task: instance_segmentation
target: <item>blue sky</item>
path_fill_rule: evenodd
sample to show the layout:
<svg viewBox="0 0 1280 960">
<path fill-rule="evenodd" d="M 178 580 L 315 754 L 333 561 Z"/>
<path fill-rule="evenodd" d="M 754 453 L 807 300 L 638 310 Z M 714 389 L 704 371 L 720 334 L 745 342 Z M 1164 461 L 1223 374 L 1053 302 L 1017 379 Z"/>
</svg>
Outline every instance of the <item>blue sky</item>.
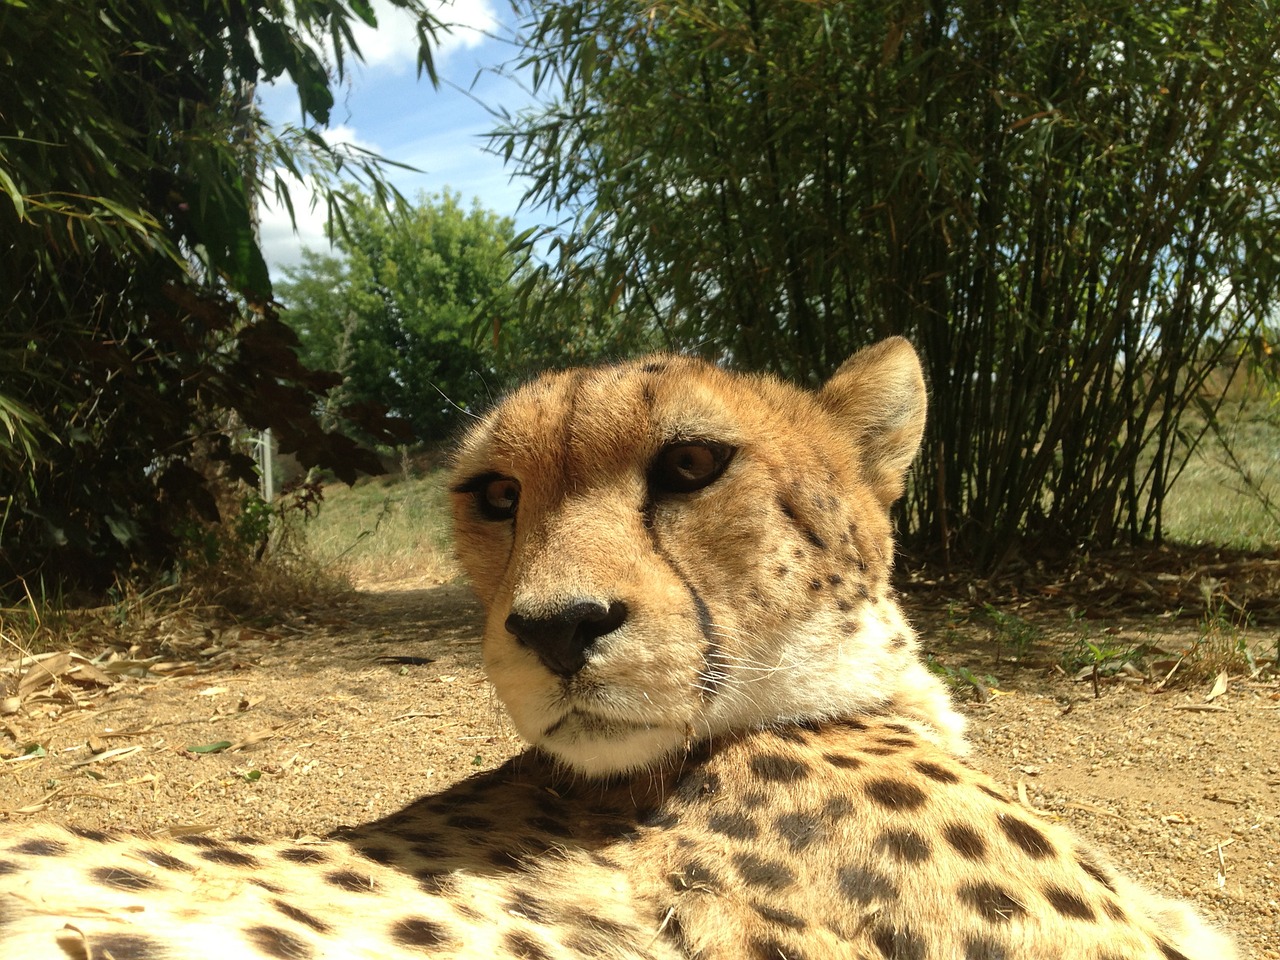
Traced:
<svg viewBox="0 0 1280 960">
<path fill-rule="evenodd" d="M 442 83 L 438 90 L 416 74 L 416 38 L 411 20 L 382 0 L 372 0 L 380 22 L 378 31 L 357 30 L 357 39 L 366 63 L 354 65 L 338 95 L 328 131 L 321 131 L 329 142 L 349 142 L 419 169 L 419 174 L 388 167 L 388 178 L 407 196 L 450 189 L 459 192 L 466 206 L 474 199 L 500 215 L 515 217 L 524 188 L 520 182 L 513 183 L 500 158 L 486 153 L 484 134 L 495 122 L 482 104 L 516 110 L 529 99 L 517 84 L 486 71 L 512 57 L 513 48 L 496 37 L 509 35 L 510 8 L 500 0 L 453 0 L 440 15 L 459 26 L 441 38 L 434 57 Z M 283 211 L 265 207 L 261 212 L 261 236 L 264 252 L 276 277 L 282 277 L 281 268 L 298 263 L 302 246 L 325 249 L 323 209 L 309 211 L 306 190 L 299 185 L 291 192 L 299 221 L 296 235 Z M 264 112 L 273 123 L 300 123 L 296 91 L 285 84 L 258 88 Z M 532 226 L 537 220 L 530 214 L 520 217 L 520 227 Z"/>
</svg>

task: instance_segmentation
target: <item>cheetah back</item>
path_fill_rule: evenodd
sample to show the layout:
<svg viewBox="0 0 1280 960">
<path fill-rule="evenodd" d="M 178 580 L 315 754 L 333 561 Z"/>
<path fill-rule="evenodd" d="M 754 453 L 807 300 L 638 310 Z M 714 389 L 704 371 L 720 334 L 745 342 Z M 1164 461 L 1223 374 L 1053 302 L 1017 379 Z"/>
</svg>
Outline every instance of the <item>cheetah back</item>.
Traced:
<svg viewBox="0 0 1280 960">
<path fill-rule="evenodd" d="M 534 752 L 324 844 L 259 843 L 247 838 L 155 843 L 46 826 L 0 839 L 0 930 L 8 956 L 30 960 L 84 958 L 215 960 L 232 957 L 325 958 L 617 958 L 621 960 L 793 960 L 840 957 L 891 960 L 1064 956 L 1089 960 L 1176 960 L 1180 957 L 1230 958 L 1231 946 L 1184 909 L 1141 892 L 1063 830 L 1024 810 L 987 779 L 896 720 L 854 719 L 743 734 L 693 752 L 639 780 L 605 782 L 571 778 Z"/>
</svg>

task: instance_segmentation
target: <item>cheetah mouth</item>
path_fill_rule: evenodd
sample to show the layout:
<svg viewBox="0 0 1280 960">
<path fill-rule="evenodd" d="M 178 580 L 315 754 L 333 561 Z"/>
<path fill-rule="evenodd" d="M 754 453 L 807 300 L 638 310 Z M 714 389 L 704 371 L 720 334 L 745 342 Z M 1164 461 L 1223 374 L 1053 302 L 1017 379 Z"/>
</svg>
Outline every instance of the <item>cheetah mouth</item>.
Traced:
<svg viewBox="0 0 1280 960">
<path fill-rule="evenodd" d="M 551 739 L 577 739 L 610 740 L 622 739 L 636 734 L 654 730 L 656 725 L 648 722 L 632 721 L 606 716 L 573 708 L 544 730 L 544 737 Z"/>
</svg>

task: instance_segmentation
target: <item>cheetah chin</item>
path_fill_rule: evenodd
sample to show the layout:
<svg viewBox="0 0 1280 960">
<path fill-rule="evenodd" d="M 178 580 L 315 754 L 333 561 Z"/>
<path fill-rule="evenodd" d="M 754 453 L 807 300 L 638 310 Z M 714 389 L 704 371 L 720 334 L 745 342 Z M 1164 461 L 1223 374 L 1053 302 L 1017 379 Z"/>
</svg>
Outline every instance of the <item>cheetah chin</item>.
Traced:
<svg viewBox="0 0 1280 960">
<path fill-rule="evenodd" d="M 244 837 L 157 839 L 50 824 L 0 828 L 0 960 L 404 960 L 427 957 L 479 960 L 995 960 L 1050 957 L 1074 960 L 1232 960 L 1233 944 L 1187 907 L 1141 889 L 1066 831 L 1037 817 L 964 762 L 963 722 L 940 683 L 928 672 L 889 582 L 893 551 L 889 514 L 923 434 L 925 391 L 918 358 L 907 342 L 895 338 L 857 353 L 816 393 L 673 355 L 543 376 L 503 400 L 460 444 L 450 481 L 457 552 L 486 611 L 482 653 L 488 674 L 530 749 L 501 766 L 321 843 Z"/>
</svg>

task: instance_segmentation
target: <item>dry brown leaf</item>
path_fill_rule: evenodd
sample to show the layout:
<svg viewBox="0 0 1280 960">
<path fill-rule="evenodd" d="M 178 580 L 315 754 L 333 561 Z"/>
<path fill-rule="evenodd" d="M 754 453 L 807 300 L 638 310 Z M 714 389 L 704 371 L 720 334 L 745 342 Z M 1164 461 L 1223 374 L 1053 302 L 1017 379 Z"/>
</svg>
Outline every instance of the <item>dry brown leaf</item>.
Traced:
<svg viewBox="0 0 1280 960">
<path fill-rule="evenodd" d="M 1025 781 L 1019 779 L 1016 786 L 1018 798 L 1023 807 L 1029 810 L 1035 810 L 1029 799 Z"/>
<path fill-rule="evenodd" d="M 1241 799 L 1226 797 L 1218 793 L 1214 792 L 1204 794 L 1204 799 L 1233 806 L 1238 806 L 1245 802 Z"/>
<path fill-rule="evenodd" d="M 1210 702 L 1225 693 L 1228 689 L 1229 679 L 1227 671 L 1223 670 L 1217 677 L 1210 692 L 1205 697 L 1205 702 Z"/>
<path fill-rule="evenodd" d="M 19 682 L 17 695 L 21 698 L 34 691 L 56 681 L 71 665 L 71 655 L 66 652 L 60 652 L 44 659 L 40 662 L 30 667 Z"/>
<path fill-rule="evenodd" d="M 217 828 L 209 825 L 195 824 L 178 824 L 168 826 L 156 832 L 153 836 L 177 838 L 188 836 L 205 834 Z"/>
<path fill-rule="evenodd" d="M 97 736 L 110 739 L 125 738 L 132 738 L 144 735 L 152 731 L 156 728 L 154 722 L 140 727 L 133 727 L 119 730 L 110 728 L 100 731 Z"/>
<path fill-rule="evenodd" d="M 37 813 L 46 808 L 50 802 L 66 791 L 66 786 L 60 786 L 46 794 L 37 801 L 19 808 L 6 809 L 0 810 L 0 815 L 25 814 Z"/>
<path fill-rule="evenodd" d="M 40 664 L 70 655 L 64 651 L 52 651 L 46 653 L 24 656 L 17 661 L 16 666 L 19 669 L 26 668 L 36 664 Z"/>
<path fill-rule="evenodd" d="M 1068 801 L 1063 804 L 1064 807 L 1077 810 L 1095 815 L 1104 816 L 1116 820 L 1126 820 L 1123 816 L 1105 808 L 1091 804 L 1079 802 Z"/>
<path fill-rule="evenodd" d="M 117 748 L 68 764 L 73 768 L 80 767 L 95 763 L 116 761 L 125 756 L 142 751 L 142 747 L 138 745 Z"/>
<path fill-rule="evenodd" d="M 86 661 L 77 664 L 66 673 L 67 678 L 82 685 L 111 686 L 115 684 L 117 680 L 93 664 Z"/>
<path fill-rule="evenodd" d="M 234 752 L 261 742 L 275 738 L 288 728 L 297 725 L 292 723 L 282 725 L 276 728 L 261 730 L 253 733 L 227 747 L 225 752 Z"/>
<path fill-rule="evenodd" d="M 1153 686 L 1153 690 L 1157 691 L 1161 691 L 1165 689 L 1183 662 L 1183 658 L 1181 657 L 1172 663 L 1173 664 L 1161 679 Z"/>
<path fill-rule="evenodd" d="M 130 658 L 122 658 L 109 661 L 101 666 L 108 674 L 116 676 L 145 677 L 150 671 L 153 661 Z"/>
<path fill-rule="evenodd" d="M 191 675 L 199 672 L 198 666 L 190 661 L 163 661 L 150 664 L 150 672 L 168 677 L 175 677 Z"/>
</svg>

